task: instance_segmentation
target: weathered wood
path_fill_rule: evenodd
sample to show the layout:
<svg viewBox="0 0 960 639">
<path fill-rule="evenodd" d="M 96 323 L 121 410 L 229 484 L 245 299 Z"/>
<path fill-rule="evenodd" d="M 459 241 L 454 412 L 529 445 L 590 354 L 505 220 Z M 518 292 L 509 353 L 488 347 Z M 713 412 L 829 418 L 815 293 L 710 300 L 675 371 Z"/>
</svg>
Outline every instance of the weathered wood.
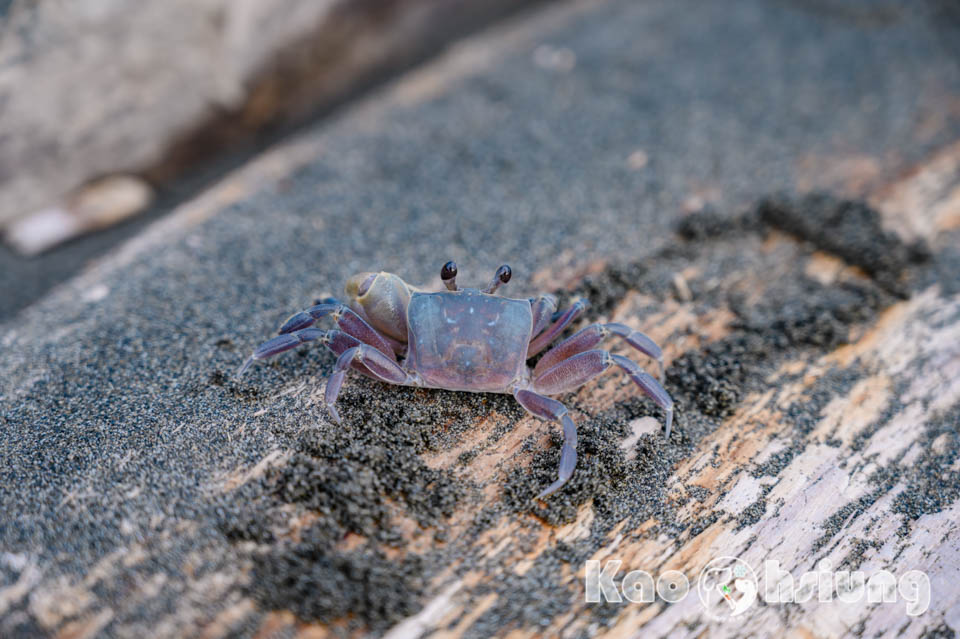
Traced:
<svg viewBox="0 0 960 639">
<path fill-rule="evenodd" d="M 557 439 L 543 423 L 527 416 L 515 421 L 496 414 L 481 419 L 457 445 L 426 456 L 426 464 L 483 486 L 481 503 L 455 512 L 447 523 L 451 552 L 441 555 L 451 562 L 434 576 L 426 590 L 433 593 L 419 612 L 389 630 L 388 637 L 475 636 L 513 629 L 509 636 L 578 636 L 600 631 L 611 637 L 655 636 L 740 636 L 746 626 L 756 635 L 778 635 L 786 625 L 796 633 L 815 636 L 880 635 L 894 629 L 903 636 L 919 636 L 942 623 L 951 624 L 960 603 L 957 488 L 960 382 L 960 296 L 955 278 L 926 284 L 906 299 L 892 301 L 871 320 L 852 324 L 852 340 L 838 335 L 839 345 L 823 349 L 791 345 L 772 358 L 777 364 L 691 452 L 670 469 L 663 488 L 654 484 L 665 476 L 625 478 L 659 496 L 661 503 L 644 522 L 609 519 L 609 504 L 599 516 L 594 501 L 545 510 L 533 505 L 518 518 L 499 508 L 502 486 L 524 487 L 524 469 Z M 695 593 L 676 604 L 588 604 L 584 599 L 585 559 L 623 560 L 624 570 L 643 569 L 655 576 L 674 569 L 686 574 L 694 588 L 699 572 L 712 558 L 736 556 L 759 569 L 771 557 L 796 578 L 826 560 L 838 569 L 863 570 L 868 576 L 881 568 L 899 575 L 918 569 L 929 575 L 932 595 L 931 612 L 915 619 L 904 615 L 905 602 L 882 604 L 830 602 L 756 606 L 732 625 L 710 621 Z M 703 278 L 716 270 L 709 260 L 730 253 L 705 249 L 682 273 L 689 288 L 740 292 L 757 305 L 788 277 L 805 276 L 826 288 L 847 284 L 874 286 L 859 268 L 774 230 L 744 241 L 739 231 L 732 237 L 708 240 L 708 244 L 734 243 L 748 259 L 709 284 Z M 678 378 L 672 364 L 681 355 L 731 337 L 745 309 L 703 308 L 701 298 L 660 300 L 631 289 L 601 319 L 627 322 L 665 344 L 669 380 Z M 960 161 L 960 147 L 950 146 L 904 178 L 868 194 L 893 228 L 907 215 L 935 251 L 944 250 L 943 233 L 955 224 L 954 213 L 944 214 L 960 176 L 941 167 Z M 570 401 L 581 423 L 638 392 L 624 379 L 589 384 Z M 630 433 L 621 443 L 627 461 L 663 451 L 657 419 L 643 416 L 629 422 Z M 328 626 L 303 625 L 287 613 L 267 616 L 260 630 L 286 628 L 303 637 L 329 636 Z M 414 525 L 406 526 L 399 556 L 435 547 Z M 571 275 L 567 287 L 581 290 L 585 271 L 601 278 L 608 267 L 597 262 Z M 527 580 L 531 569 L 557 563 L 558 547 L 576 559 Z M 479 535 L 474 532 L 477 510 L 493 506 L 492 520 Z M 912 194 L 910 206 L 894 211 L 889 193 Z M 249 476 L 287 461 L 275 453 L 258 464 Z M 555 459 L 535 464 L 536 486 Z M 599 625 L 595 609 L 606 605 L 616 612 Z M 356 548 L 363 539 L 351 534 L 339 547 Z M 536 633 L 518 619 L 542 619 Z M 680 416 L 680 439 L 694 409 Z M 301 517 L 294 522 L 294 532 L 314 520 Z M 557 282 L 557 274 L 545 270 L 538 278 Z M 810 423 L 798 426 L 798 405 Z M 307 393 L 307 387 L 296 383 L 288 392 Z"/>
<path fill-rule="evenodd" d="M 952 627 L 960 610 L 957 484 L 957 430 L 960 425 L 960 301 L 955 280 L 936 283 L 885 309 L 874 321 L 860 327 L 857 339 L 818 356 L 802 353 L 786 358 L 765 382 L 766 391 L 751 393 L 717 429 L 698 443 L 695 452 L 672 469 L 665 496 L 686 519 L 709 524 L 678 536 L 646 534 L 659 523 L 655 517 L 635 529 L 616 527 L 599 540 L 593 536 L 595 509 L 590 503 L 580 506 L 573 520 L 555 529 L 527 519 L 503 521 L 469 547 L 476 556 L 496 555 L 496 566 L 455 576 L 444 572 L 434 584 L 438 595 L 415 617 L 394 628 L 391 637 L 423 636 L 424 630 L 446 629 L 435 636 L 464 637 L 477 619 L 512 593 L 489 593 L 482 587 L 512 574 L 520 576 L 562 544 L 588 544 L 593 560 L 622 559 L 625 570 L 644 569 L 655 576 L 668 570 L 683 571 L 693 584 L 706 562 L 721 555 L 738 556 L 759 569 L 765 559 L 773 558 L 796 577 L 827 559 L 835 567 L 874 572 L 883 568 L 899 575 L 920 569 L 930 577 L 933 613 Z M 903 603 L 877 605 L 839 602 L 757 606 L 734 624 L 711 624 L 694 592 L 679 604 L 626 604 L 610 622 L 604 636 L 700 636 L 709 627 L 711 636 L 779 635 L 785 623 L 796 633 L 811 636 L 882 635 L 894 629 L 902 636 L 920 636 L 930 629 L 928 618 L 905 617 Z M 931 245 L 943 247 L 941 233 L 956 226 L 955 192 L 960 183 L 957 167 L 960 148 L 952 145 L 903 179 L 880 188 L 870 198 L 886 212 L 891 227 L 908 221 Z M 639 323 L 635 319 L 652 300 L 638 292 L 630 292 L 609 319 L 631 323 L 665 343 L 668 363 L 691 346 L 690 340 L 671 341 L 669 336 L 690 331 L 711 341 L 724 337 L 729 313 L 696 318 L 693 303 L 675 302 Z M 549 441 L 537 420 L 523 419 L 485 455 L 457 471 L 477 480 L 507 481 L 509 470 L 529 462 L 530 451 L 519 447 L 528 436 L 545 446 Z M 583 593 L 584 564 L 571 563 L 559 581 L 549 584 L 566 603 L 540 632 L 547 636 L 572 636 L 597 631 Z M 831 393 L 808 432 L 798 434 L 787 409 L 811 400 L 828 371 L 853 367 L 862 373 L 853 385 Z M 862 274 L 825 253 L 800 254 L 804 270 L 825 285 Z M 593 385 L 576 394 L 580 411 L 598 412 L 617 396 L 634 393 L 629 384 L 608 385 L 602 390 Z M 646 417 L 631 423 L 635 435 L 624 440 L 625 447 L 634 448 L 639 438 L 657 437 L 657 424 Z M 737 271 L 722 286 L 766 287 L 760 273 Z M 774 234 L 760 250 L 775 252 L 795 239 Z M 772 472 L 756 472 L 786 450 L 792 454 Z M 444 451 L 434 462 L 452 465 L 459 451 Z M 478 427 L 479 437 L 489 436 L 492 425 Z M 925 495 L 926 490 L 942 492 L 947 498 Z M 692 489 L 699 489 L 707 498 L 694 498 Z"/>
</svg>

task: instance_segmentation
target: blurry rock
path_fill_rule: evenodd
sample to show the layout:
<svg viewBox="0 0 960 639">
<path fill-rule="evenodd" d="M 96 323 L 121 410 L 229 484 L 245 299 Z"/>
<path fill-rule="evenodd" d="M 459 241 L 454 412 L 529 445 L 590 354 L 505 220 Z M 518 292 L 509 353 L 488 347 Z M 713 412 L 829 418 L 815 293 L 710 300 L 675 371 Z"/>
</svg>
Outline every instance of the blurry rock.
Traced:
<svg viewBox="0 0 960 639">
<path fill-rule="evenodd" d="M 54 206 L 72 191 L 102 175 L 140 174 L 159 186 L 224 148 L 250 142 L 266 129 L 297 124 L 391 72 L 415 63 L 456 37 L 524 4 L 505 0 L 473 0 L 457 3 L 434 0 L 177 0 L 130 5 L 122 0 L 82 0 L 66 3 L 51 0 L 14 0 L 0 3 L 0 230 L 14 219 Z M 34 222 L 22 228 L 53 230 L 58 224 Z M 59 214 L 47 213 L 43 219 L 60 219 Z M 22 229 L 7 236 L 22 238 Z"/>
<path fill-rule="evenodd" d="M 41 209 L 27 216 L 13 221 L 6 230 L 5 239 L 20 252 L 29 255 L 35 255 L 81 234 L 113 225 L 145 209 L 153 200 L 153 190 L 144 180 L 130 176 L 112 176 L 95 181 L 71 194 L 60 204 Z"/>
<path fill-rule="evenodd" d="M 569 48 L 558 48 L 545 44 L 539 46 L 534 50 L 533 59 L 537 66 L 551 71 L 568 72 L 572 70 L 576 63 L 576 56 Z"/>
</svg>

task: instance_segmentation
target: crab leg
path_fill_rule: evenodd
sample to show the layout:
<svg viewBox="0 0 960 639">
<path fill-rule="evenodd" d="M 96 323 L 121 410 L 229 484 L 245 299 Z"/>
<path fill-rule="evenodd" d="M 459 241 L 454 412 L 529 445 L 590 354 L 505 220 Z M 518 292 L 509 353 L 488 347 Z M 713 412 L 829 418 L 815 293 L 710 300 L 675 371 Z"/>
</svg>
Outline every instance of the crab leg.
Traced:
<svg viewBox="0 0 960 639">
<path fill-rule="evenodd" d="M 639 386 L 643 392 L 666 412 L 665 424 L 666 438 L 670 436 L 673 414 L 673 401 L 657 380 L 644 371 L 636 364 L 627 358 L 601 350 L 590 350 L 578 354 L 562 361 L 534 378 L 534 388 L 537 392 L 552 395 L 570 391 L 584 384 L 607 370 L 611 365 L 616 364 L 627 373 L 631 380 Z"/>
<path fill-rule="evenodd" d="M 327 315 L 332 315 L 340 329 L 359 340 L 376 348 L 389 357 L 395 360 L 395 351 L 391 344 L 367 322 L 354 311 L 347 306 L 334 300 L 326 300 L 303 311 L 297 313 L 290 317 L 278 330 L 281 335 L 298 331 L 313 325 L 316 321 Z"/>
<path fill-rule="evenodd" d="M 255 361 L 265 359 L 294 348 L 303 343 L 325 337 L 327 331 L 314 328 L 309 328 L 286 334 L 283 334 L 266 341 L 254 350 L 250 357 L 241 365 L 236 374 L 238 376 L 243 375 Z"/>
<path fill-rule="evenodd" d="M 657 360 L 659 367 L 659 378 L 662 384 L 664 376 L 663 354 L 658 345 L 649 337 L 638 331 L 634 331 L 624 324 L 617 323 L 592 324 L 551 349 L 538 361 L 533 373 L 535 377 L 548 370 L 562 361 L 592 348 L 608 336 L 612 334 L 624 339 L 629 345 L 643 353 Z"/>
<path fill-rule="evenodd" d="M 531 335 L 531 339 L 537 337 L 546 327 L 550 322 L 557 308 L 557 302 L 555 296 L 544 294 L 533 300 L 531 298 L 531 303 L 533 315 L 533 329 Z"/>
<path fill-rule="evenodd" d="M 342 331 L 336 330 L 327 331 L 315 328 L 307 328 L 291 333 L 281 334 L 261 344 L 243 364 L 237 372 L 237 376 L 243 375 L 255 361 L 266 359 L 295 348 L 301 344 L 310 341 L 319 340 L 338 356 L 348 349 L 361 344 L 360 340 Z M 360 372 L 366 374 L 366 370 L 362 368 L 356 368 Z"/>
<path fill-rule="evenodd" d="M 407 383 L 410 379 L 407 373 L 394 361 L 375 348 L 367 344 L 360 344 L 344 351 L 338 359 L 333 372 L 327 382 L 325 393 L 325 402 L 333 420 L 337 423 L 341 423 L 340 417 L 336 409 L 335 404 L 348 369 L 357 364 L 362 364 L 372 377 L 386 383 L 399 384 Z"/>
<path fill-rule="evenodd" d="M 526 357 L 529 359 L 540 352 L 559 335 L 561 334 L 566 327 L 584 311 L 587 305 L 586 301 L 581 299 L 576 302 L 566 311 L 548 328 L 541 334 L 530 342 Z"/>
<path fill-rule="evenodd" d="M 558 401 L 529 390 L 516 390 L 513 397 L 529 412 L 538 417 L 559 422 L 563 428 L 564 443 L 562 447 L 557 479 L 536 497 L 542 500 L 559 489 L 571 478 L 577 462 L 577 436 L 576 427 L 569 415 L 565 406 Z"/>
</svg>

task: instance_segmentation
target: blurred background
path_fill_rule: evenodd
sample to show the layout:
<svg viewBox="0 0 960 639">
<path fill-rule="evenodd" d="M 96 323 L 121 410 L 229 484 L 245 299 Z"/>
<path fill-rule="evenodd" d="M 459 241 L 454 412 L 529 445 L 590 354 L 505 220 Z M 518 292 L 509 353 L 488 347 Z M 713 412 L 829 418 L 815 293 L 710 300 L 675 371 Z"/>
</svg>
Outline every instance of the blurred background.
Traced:
<svg viewBox="0 0 960 639">
<path fill-rule="evenodd" d="M 539 0 L 179 0 L 131 5 L 120 0 L 89 0 L 65 3 L 54 0 L 8 0 L 0 2 L 0 319 L 7 319 L 102 253 L 193 196 L 276 141 L 285 138 L 464 37 L 519 11 L 529 11 Z M 923 23 L 935 55 L 956 54 L 960 4 L 946 0 L 921 2 L 794 0 L 775 2 L 873 34 L 908 20 Z M 541 68 L 568 70 L 577 62 L 572 50 L 543 46 L 532 55 Z M 942 102 L 929 130 L 958 117 L 955 102 Z M 863 108 L 869 113 L 885 107 L 865 92 Z M 632 166 L 643 166 L 648 159 L 641 153 L 631 158 Z M 698 25 L 696 5 L 691 5 L 690 25 Z"/>
<path fill-rule="evenodd" d="M 8 318 L 98 255 L 195 194 L 261 150 L 436 53 L 459 38 L 536 3 L 530 0 L 193 0 L 131 3 L 120 0 L 88 0 L 66 3 L 55 0 L 10 0 L 0 2 L 0 237 L 0 320 Z"/>
</svg>

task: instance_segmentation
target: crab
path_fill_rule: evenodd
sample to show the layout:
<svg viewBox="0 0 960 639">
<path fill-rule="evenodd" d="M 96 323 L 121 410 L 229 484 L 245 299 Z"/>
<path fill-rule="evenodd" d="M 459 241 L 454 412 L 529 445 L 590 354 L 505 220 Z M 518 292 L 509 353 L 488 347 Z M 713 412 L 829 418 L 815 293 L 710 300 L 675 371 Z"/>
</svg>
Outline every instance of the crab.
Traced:
<svg viewBox="0 0 960 639">
<path fill-rule="evenodd" d="M 446 290 L 430 292 L 411 286 L 398 276 L 388 272 L 362 273 L 349 278 L 345 287 L 348 304 L 329 297 L 290 317 L 279 329 L 279 335 L 261 344 L 237 371 L 242 375 L 254 362 L 288 351 L 306 342 L 319 341 L 339 357 L 326 385 L 324 399 L 332 420 L 341 423 L 335 404 L 347 372 L 352 370 L 384 383 L 459 391 L 511 394 L 524 409 L 539 418 L 555 421 L 562 427 L 563 439 L 557 479 L 536 497 L 541 500 L 556 492 L 572 477 L 577 461 L 577 429 L 564 404 L 550 397 L 574 390 L 616 365 L 665 412 L 665 433 L 669 439 L 674 403 L 659 381 L 626 357 L 594 348 L 608 336 L 620 337 L 631 347 L 656 360 L 663 380 L 663 354 L 653 339 L 621 323 L 593 323 L 551 348 L 532 366 L 527 362 L 546 349 L 586 309 L 586 302 L 580 299 L 562 313 L 557 311 L 557 298 L 546 293 L 530 299 L 512 299 L 495 295 L 497 289 L 511 279 L 511 268 L 503 264 L 485 289 L 459 288 L 456 282 L 458 267 L 452 260 L 441 268 L 441 278 Z M 324 331 L 312 325 L 329 314 L 339 328 Z"/>
</svg>

